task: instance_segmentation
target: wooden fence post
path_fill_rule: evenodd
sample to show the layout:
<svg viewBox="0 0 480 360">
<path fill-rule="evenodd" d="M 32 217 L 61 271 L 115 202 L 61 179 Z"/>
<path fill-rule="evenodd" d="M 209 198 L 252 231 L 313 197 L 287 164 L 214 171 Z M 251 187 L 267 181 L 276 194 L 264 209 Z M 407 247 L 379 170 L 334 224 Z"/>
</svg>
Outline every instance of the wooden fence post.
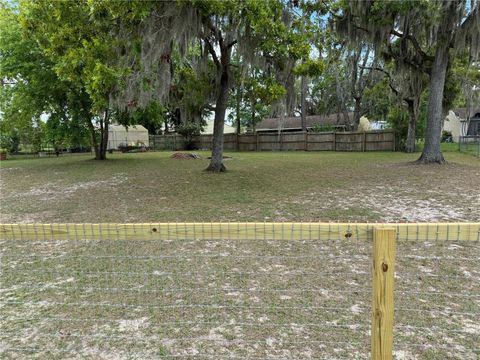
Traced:
<svg viewBox="0 0 480 360">
<path fill-rule="evenodd" d="M 394 280 L 395 264 L 396 242 L 396 232 L 395 228 L 386 228 L 378 227 L 373 229 L 373 272 L 372 276 L 373 282 L 372 322 L 371 327 L 371 346 L 372 360 L 391 360 L 393 349 L 393 326 L 394 304 Z"/>
<path fill-rule="evenodd" d="M 336 132 L 333 132 L 333 149 L 331 150 L 336 151 Z"/>
</svg>

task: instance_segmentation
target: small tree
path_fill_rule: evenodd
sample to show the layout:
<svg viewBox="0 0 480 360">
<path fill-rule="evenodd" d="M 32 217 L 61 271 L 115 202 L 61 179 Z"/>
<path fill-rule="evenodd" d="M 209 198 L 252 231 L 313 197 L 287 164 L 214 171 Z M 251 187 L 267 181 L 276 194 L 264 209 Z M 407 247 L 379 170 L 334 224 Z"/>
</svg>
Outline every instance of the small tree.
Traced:
<svg viewBox="0 0 480 360">
<path fill-rule="evenodd" d="M 100 160 L 105 160 L 108 140 L 108 129 L 112 107 L 112 99 L 120 89 L 120 81 L 127 70 L 120 62 L 122 58 L 119 50 L 122 46 L 120 33 L 121 27 L 117 18 L 103 8 L 87 1 L 63 2 L 52 0 L 46 0 L 41 2 L 22 2 L 19 11 L 23 31 L 37 42 L 50 63 L 56 75 L 68 90 L 65 102 L 69 114 L 68 118 L 76 117 L 82 119 L 90 132 L 92 143 L 95 149 L 95 159 Z"/>
</svg>

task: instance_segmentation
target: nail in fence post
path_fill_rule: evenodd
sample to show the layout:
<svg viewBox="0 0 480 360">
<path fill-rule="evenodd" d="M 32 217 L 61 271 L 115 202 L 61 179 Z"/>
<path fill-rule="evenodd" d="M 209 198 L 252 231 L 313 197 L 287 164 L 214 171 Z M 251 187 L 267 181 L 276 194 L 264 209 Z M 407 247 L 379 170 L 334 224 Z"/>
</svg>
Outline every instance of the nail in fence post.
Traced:
<svg viewBox="0 0 480 360">
<path fill-rule="evenodd" d="M 371 330 L 372 360 L 391 360 L 393 348 L 393 326 L 394 304 L 394 280 L 395 264 L 396 242 L 396 232 L 395 228 L 388 228 L 376 227 L 373 231 L 373 272 L 372 276 L 373 284 L 372 323 Z"/>
</svg>

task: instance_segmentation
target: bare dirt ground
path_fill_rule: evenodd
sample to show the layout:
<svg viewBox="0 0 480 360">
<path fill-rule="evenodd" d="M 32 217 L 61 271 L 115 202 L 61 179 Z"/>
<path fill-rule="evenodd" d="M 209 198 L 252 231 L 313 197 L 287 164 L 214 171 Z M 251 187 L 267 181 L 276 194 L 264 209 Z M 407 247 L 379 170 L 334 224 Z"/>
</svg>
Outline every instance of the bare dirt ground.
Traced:
<svg viewBox="0 0 480 360">
<path fill-rule="evenodd" d="M 84 156 L 44 159 L 2 161 L 0 171 L 0 223 L 53 222 L 120 222 L 217 221 L 366 221 L 390 222 L 394 221 L 427 222 L 452 221 L 479 221 L 480 214 L 480 160 L 472 156 L 458 153 L 446 153 L 447 165 L 418 166 L 411 163 L 417 155 L 393 153 L 237 153 L 227 165 L 228 172 L 224 174 L 208 174 L 202 171 L 208 164 L 207 153 L 201 153 L 204 159 L 193 161 L 178 161 L 170 158 L 170 153 L 115 154 L 106 162 L 95 162 Z"/>
</svg>

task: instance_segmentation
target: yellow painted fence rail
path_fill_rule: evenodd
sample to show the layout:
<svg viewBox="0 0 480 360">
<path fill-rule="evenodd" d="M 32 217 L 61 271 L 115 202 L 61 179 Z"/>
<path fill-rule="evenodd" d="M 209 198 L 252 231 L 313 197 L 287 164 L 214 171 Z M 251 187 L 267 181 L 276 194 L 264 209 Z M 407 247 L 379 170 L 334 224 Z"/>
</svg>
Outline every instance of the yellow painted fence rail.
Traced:
<svg viewBox="0 0 480 360">
<path fill-rule="evenodd" d="M 285 238 L 292 239 L 321 239 L 342 240 L 373 240 L 373 228 L 388 226 L 395 229 L 397 240 L 406 241 L 480 241 L 480 223 L 404 223 L 392 224 L 370 223 L 290 223 L 286 222 L 278 223 L 256 223 L 219 222 L 215 223 L 155 223 L 121 224 L 109 223 L 87 224 L 0 224 L 0 239 L 30 239 L 61 240 L 75 239 L 90 240 L 107 239 L 132 240 L 187 239 L 185 240 L 251 239 L 280 240 Z"/>
</svg>

